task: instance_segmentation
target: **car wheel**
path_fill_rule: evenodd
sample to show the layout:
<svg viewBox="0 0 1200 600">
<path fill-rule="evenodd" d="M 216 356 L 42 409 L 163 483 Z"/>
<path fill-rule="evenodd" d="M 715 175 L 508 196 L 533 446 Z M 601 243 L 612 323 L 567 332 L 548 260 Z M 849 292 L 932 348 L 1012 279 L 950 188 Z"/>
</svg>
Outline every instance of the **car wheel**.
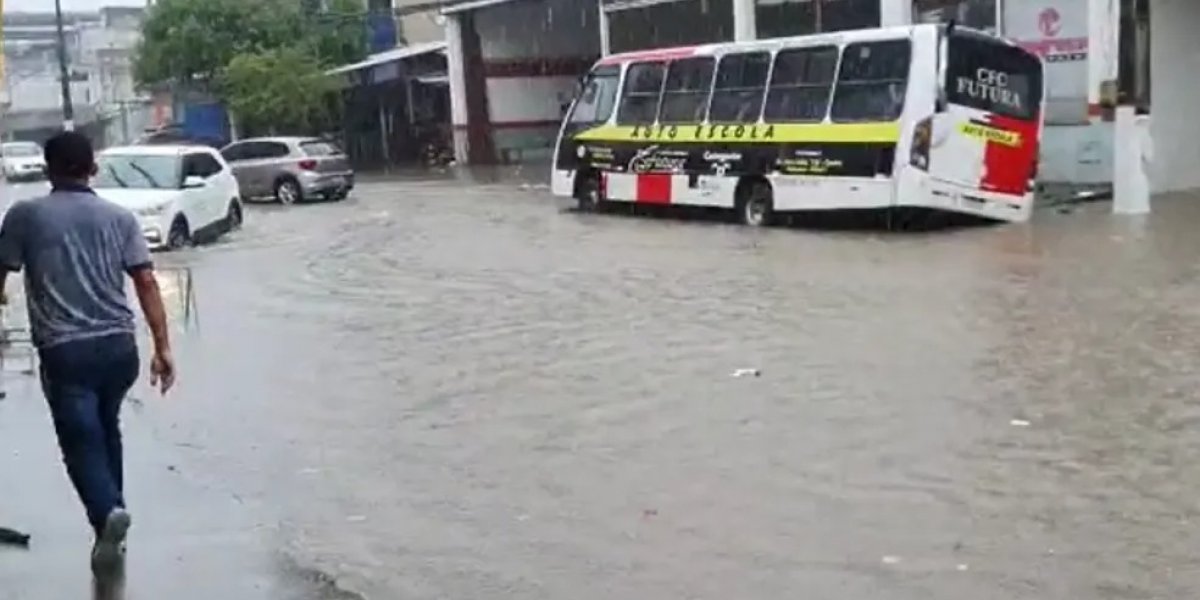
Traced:
<svg viewBox="0 0 1200 600">
<path fill-rule="evenodd" d="M 243 212 L 238 202 L 231 202 L 228 209 L 226 219 L 226 227 L 228 231 L 235 231 L 240 229 L 243 224 Z"/>
<path fill-rule="evenodd" d="M 276 184 L 275 193 L 276 200 L 283 205 L 291 205 L 303 201 L 303 194 L 298 182 L 293 179 L 283 179 Z"/>
<path fill-rule="evenodd" d="M 762 183 L 755 183 L 745 187 L 737 206 L 739 220 L 742 224 L 753 227 L 766 227 L 772 225 L 774 218 L 773 196 L 770 184 Z"/>
<path fill-rule="evenodd" d="M 167 245 L 168 249 L 173 250 L 179 250 L 191 245 L 192 239 L 190 229 L 185 219 L 178 217 L 173 223 L 168 236 Z"/>
</svg>

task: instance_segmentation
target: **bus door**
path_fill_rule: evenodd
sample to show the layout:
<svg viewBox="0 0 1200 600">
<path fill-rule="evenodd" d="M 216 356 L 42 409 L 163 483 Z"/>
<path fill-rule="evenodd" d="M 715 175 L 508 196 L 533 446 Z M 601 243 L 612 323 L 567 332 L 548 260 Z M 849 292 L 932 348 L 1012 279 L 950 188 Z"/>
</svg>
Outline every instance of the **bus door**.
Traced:
<svg viewBox="0 0 1200 600">
<path fill-rule="evenodd" d="M 942 92 L 939 97 L 937 112 L 932 120 L 931 142 L 927 170 L 933 178 L 980 191 L 1024 196 L 1031 191 L 1037 168 L 1042 106 L 1042 67 L 1040 59 L 1022 49 L 983 35 L 959 31 L 946 37 L 943 62 L 945 69 Z"/>
</svg>

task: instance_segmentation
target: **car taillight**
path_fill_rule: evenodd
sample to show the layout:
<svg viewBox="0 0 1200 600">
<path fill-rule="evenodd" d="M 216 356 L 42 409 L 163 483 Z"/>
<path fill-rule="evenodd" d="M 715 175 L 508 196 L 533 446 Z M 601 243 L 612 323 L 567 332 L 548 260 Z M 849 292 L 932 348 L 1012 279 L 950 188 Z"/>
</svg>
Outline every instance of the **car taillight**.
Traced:
<svg viewBox="0 0 1200 600">
<path fill-rule="evenodd" d="M 303 170 L 308 171 L 315 171 L 318 165 L 318 161 L 311 159 L 306 159 L 300 161 L 298 166 Z"/>
<path fill-rule="evenodd" d="M 910 156 L 910 165 L 916 168 L 927 171 L 929 168 L 930 156 L 930 152 L 932 141 L 932 117 L 927 117 L 916 124 L 914 130 Z"/>
</svg>

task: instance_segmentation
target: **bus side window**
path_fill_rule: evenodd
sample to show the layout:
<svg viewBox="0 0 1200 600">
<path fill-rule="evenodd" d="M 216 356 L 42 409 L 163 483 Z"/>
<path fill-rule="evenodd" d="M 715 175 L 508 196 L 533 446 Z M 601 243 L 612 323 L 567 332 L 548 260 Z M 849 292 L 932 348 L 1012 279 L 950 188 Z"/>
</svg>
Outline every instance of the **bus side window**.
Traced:
<svg viewBox="0 0 1200 600">
<path fill-rule="evenodd" d="M 839 50 L 836 46 L 825 46 L 780 51 L 777 55 L 764 111 L 764 119 L 769 122 L 819 122 L 825 119 L 837 70 Z"/>
<path fill-rule="evenodd" d="M 758 121 L 762 111 L 771 57 L 769 53 L 763 52 L 726 55 L 721 59 L 717 70 L 716 81 L 709 111 L 709 121 L 716 123 L 753 123 Z"/>
<path fill-rule="evenodd" d="M 674 61 L 669 65 L 663 95 L 663 100 L 659 120 L 663 123 L 699 123 L 703 121 L 709 98 L 714 68 L 714 60 L 708 56 Z"/>
<path fill-rule="evenodd" d="M 887 41 L 851 44 L 845 48 L 835 88 L 830 117 L 836 122 L 893 121 L 899 118 L 903 110 L 911 55 L 911 46 L 908 40 Z"/>
<path fill-rule="evenodd" d="M 652 124 L 656 119 L 664 80 L 665 64 L 656 62 L 654 63 L 637 63 L 629 65 L 616 123 L 624 125 Z"/>
</svg>

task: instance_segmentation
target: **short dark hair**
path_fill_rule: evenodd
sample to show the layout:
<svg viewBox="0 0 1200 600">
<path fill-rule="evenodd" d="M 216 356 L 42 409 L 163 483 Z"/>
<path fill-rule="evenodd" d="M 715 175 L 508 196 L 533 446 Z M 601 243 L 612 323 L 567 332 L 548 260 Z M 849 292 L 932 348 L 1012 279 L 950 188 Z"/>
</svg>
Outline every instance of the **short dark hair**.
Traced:
<svg viewBox="0 0 1200 600">
<path fill-rule="evenodd" d="M 84 135 L 74 132 L 61 132 L 46 142 L 44 149 L 44 157 L 46 161 L 48 176 L 53 177 L 83 179 L 92 176 L 95 160 L 94 150 L 90 139 Z"/>
</svg>

